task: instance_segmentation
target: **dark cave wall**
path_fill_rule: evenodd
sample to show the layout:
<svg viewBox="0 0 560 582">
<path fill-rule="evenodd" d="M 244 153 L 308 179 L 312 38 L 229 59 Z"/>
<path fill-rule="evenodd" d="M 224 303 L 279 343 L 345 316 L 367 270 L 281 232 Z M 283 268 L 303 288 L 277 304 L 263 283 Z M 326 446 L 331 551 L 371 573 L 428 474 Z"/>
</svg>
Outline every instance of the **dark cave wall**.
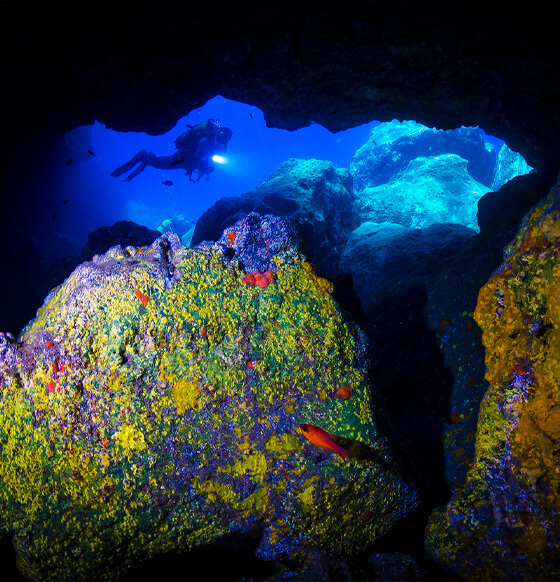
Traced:
<svg viewBox="0 0 560 582">
<path fill-rule="evenodd" d="M 163 133 L 173 126 L 176 120 L 218 93 L 262 108 L 269 125 L 293 130 L 314 121 L 336 131 L 377 119 L 411 119 L 443 129 L 475 124 L 504 139 L 540 172 L 555 172 L 560 165 L 560 151 L 555 141 L 560 129 L 557 107 L 560 95 L 560 72 L 555 44 L 553 4 L 402 2 L 317 2 L 79 3 L 5 3 L 2 7 L 4 26 L 1 55 L 4 85 L 10 103 L 3 137 L 10 137 L 12 149 L 33 147 L 29 141 L 53 130 L 60 132 L 97 120 L 115 129 Z"/>
</svg>

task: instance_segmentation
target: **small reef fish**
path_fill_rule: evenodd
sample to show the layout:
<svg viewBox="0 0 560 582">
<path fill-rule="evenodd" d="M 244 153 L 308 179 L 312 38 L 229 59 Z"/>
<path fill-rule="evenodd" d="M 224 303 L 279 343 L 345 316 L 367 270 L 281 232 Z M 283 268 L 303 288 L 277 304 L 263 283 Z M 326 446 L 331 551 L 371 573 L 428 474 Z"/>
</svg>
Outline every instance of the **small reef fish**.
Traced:
<svg viewBox="0 0 560 582">
<path fill-rule="evenodd" d="M 233 245 L 234 242 L 236 238 L 236 234 L 235 232 L 231 232 L 227 234 L 227 238 L 228 238 L 230 244 Z"/>
<path fill-rule="evenodd" d="M 92 156 L 95 156 L 96 155 L 93 151 L 89 150 L 86 151 Z"/>
<path fill-rule="evenodd" d="M 185 161 L 181 159 L 179 160 L 174 160 L 170 162 L 170 166 L 174 166 L 184 162 Z"/>
<path fill-rule="evenodd" d="M 138 298 L 144 306 L 146 305 L 150 298 L 142 293 L 141 291 L 137 290 L 135 290 L 135 293 Z"/>
<path fill-rule="evenodd" d="M 70 199 L 67 199 L 63 200 L 61 204 L 66 205 L 64 204 L 68 204 L 69 200 Z"/>
<path fill-rule="evenodd" d="M 341 456 L 343 460 L 347 460 L 351 455 L 350 451 L 338 445 L 335 441 L 335 436 L 322 429 L 319 427 L 309 424 L 300 424 L 300 429 L 305 437 L 313 444 L 327 451 L 331 451 L 335 452 Z"/>
<path fill-rule="evenodd" d="M 68 166 L 72 164 L 72 159 L 68 159 L 66 162 L 67 167 Z"/>
<path fill-rule="evenodd" d="M 345 400 L 350 398 L 353 394 L 353 390 L 351 386 L 347 385 L 340 387 L 336 392 L 336 397 L 341 400 Z"/>
<path fill-rule="evenodd" d="M 162 181 L 162 184 L 166 186 L 172 186 L 173 184 L 173 182 L 169 180 L 166 180 Z"/>
<path fill-rule="evenodd" d="M 53 222 L 56 218 L 56 210 L 53 214 L 52 218 Z"/>
</svg>

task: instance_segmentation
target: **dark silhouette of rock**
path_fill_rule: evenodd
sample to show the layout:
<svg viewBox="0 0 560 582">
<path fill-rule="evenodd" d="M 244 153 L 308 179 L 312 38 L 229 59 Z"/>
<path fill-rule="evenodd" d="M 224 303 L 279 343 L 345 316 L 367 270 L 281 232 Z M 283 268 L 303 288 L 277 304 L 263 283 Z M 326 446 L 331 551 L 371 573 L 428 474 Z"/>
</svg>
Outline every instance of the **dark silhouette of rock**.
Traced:
<svg viewBox="0 0 560 582">
<path fill-rule="evenodd" d="M 481 231 L 490 231 L 496 235 L 499 242 L 502 246 L 509 242 L 515 233 L 523 216 L 529 209 L 540 201 L 551 183 L 551 177 L 534 173 L 515 177 L 503 185 L 499 190 L 485 194 L 478 202 L 477 220 Z"/>
<path fill-rule="evenodd" d="M 352 233 L 341 259 L 341 268 L 345 271 L 352 273 L 356 290 L 365 306 L 381 302 L 392 295 L 402 293 L 436 275 L 442 269 L 442 263 L 454 249 L 460 248 L 477 233 L 463 225 L 435 223 L 425 229 L 410 229 L 398 224 L 365 222 Z"/>
<path fill-rule="evenodd" d="M 82 251 L 82 257 L 86 260 L 90 260 L 95 254 L 103 254 L 112 246 L 120 245 L 124 247 L 129 246 L 148 246 L 157 238 L 162 235 L 160 232 L 135 223 L 131 221 L 124 220 L 116 222 L 112 227 L 105 226 L 97 229 L 88 235 L 88 240 Z"/>
</svg>

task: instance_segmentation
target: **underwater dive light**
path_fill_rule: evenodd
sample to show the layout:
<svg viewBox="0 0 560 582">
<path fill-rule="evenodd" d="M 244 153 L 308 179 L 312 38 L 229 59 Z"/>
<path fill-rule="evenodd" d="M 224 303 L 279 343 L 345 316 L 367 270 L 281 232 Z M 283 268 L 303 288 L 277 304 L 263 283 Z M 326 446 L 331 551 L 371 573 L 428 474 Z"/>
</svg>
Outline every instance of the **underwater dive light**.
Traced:
<svg viewBox="0 0 560 582">
<path fill-rule="evenodd" d="M 219 155 L 213 155 L 212 157 L 212 161 L 219 164 L 226 164 L 228 163 L 228 159 L 226 157 Z"/>
</svg>

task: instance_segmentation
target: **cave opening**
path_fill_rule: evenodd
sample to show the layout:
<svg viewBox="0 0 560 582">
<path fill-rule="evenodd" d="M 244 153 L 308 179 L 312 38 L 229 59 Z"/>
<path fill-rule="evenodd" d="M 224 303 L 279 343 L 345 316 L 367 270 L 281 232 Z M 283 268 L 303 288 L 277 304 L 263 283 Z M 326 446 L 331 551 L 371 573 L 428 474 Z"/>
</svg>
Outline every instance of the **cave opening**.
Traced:
<svg viewBox="0 0 560 582">
<path fill-rule="evenodd" d="M 223 197 L 239 197 L 262 184 L 289 159 L 325 160 L 352 179 L 345 182 L 343 174 L 331 173 L 324 167 L 286 166 L 281 184 L 332 192 L 331 209 L 320 218 L 327 223 L 326 244 L 336 248 L 319 267 L 327 272 L 327 261 L 336 265 L 331 277 L 339 271 L 350 272 L 363 310 L 362 325 L 371 339 L 371 375 L 384 400 L 396 433 L 395 447 L 403 453 L 422 489 L 426 504 L 404 524 L 376 549 L 399 550 L 403 528 L 411 528 L 405 547 L 421 561 L 423 527 L 431 509 L 449 499 L 449 485 L 462 483 L 465 472 L 445 462 L 452 449 L 441 447 L 442 434 L 449 440 L 465 438 L 465 460 L 473 454 L 472 432 L 483 391 L 483 356 L 479 333 L 471 324 L 477 291 L 500 258 L 500 249 L 493 249 L 487 268 L 469 275 L 469 263 L 448 261 L 450 256 L 478 245 L 477 201 L 485 194 L 496 190 L 516 176 L 531 172 L 531 168 L 501 140 L 478 128 L 432 129 L 413 121 L 372 122 L 334 134 L 317 124 L 291 132 L 267 127 L 260 109 L 218 96 L 180 120 L 163 135 L 116 132 L 97 122 L 66 133 L 48 153 L 42 174 L 34 177 L 43 184 L 43 196 L 36 206 L 33 242 L 46 259 L 38 276 L 29 310 L 18 314 L 17 324 L 0 326 L 15 333 L 30 320 L 48 292 L 86 258 L 82 252 L 90 232 L 126 219 L 154 231 L 174 229 L 188 246 L 197 221 Z M 129 182 L 110 173 L 143 149 L 161 157 L 173 154 L 175 139 L 191 127 L 211 118 L 234 132 L 226 152 L 227 164 L 216 166 L 208 178 L 193 183 L 180 168 L 159 169 L 151 166 Z M 297 214 L 301 203 L 281 190 L 262 198 L 273 211 Z M 345 187 L 355 206 L 354 218 L 344 225 L 336 221 L 337 197 Z M 471 382 L 471 399 L 461 401 L 454 386 Z M 343 245 L 328 229 L 344 228 Z M 466 420 L 464 434 L 457 436 L 457 417 Z M 308 171 L 318 172 L 312 180 Z"/>
<path fill-rule="evenodd" d="M 267 127 L 263 114 L 258 108 L 217 96 L 178 121 L 174 128 L 161 135 L 114 131 L 97 122 L 68 131 L 48 155 L 41 178 L 43 196 L 34 209 L 34 241 L 50 261 L 69 254 L 79 254 L 89 232 L 102 226 L 109 226 L 120 220 L 129 220 L 155 230 L 167 219 L 172 219 L 182 237 L 208 208 L 224 196 L 239 196 L 255 188 L 289 158 L 329 160 L 336 168 L 348 168 L 353 178 L 353 193 L 357 198 L 362 222 L 389 222 L 411 228 L 425 228 L 435 221 L 460 223 L 477 230 L 476 202 L 484 193 L 498 188 L 513 177 L 531 171 L 522 156 L 510 150 L 503 141 L 477 128 L 438 131 L 410 121 L 382 123 L 375 121 L 335 134 L 316 124 L 291 132 Z M 160 157 L 173 154 L 175 139 L 188 128 L 211 118 L 222 125 L 231 128 L 233 135 L 228 145 L 227 165 L 212 164 L 212 174 L 193 184 L 178 165 L 167 169 L 151 167 L 129 182 L 109 176 L 115 168 L 143 149 Z"/>
</svg>

